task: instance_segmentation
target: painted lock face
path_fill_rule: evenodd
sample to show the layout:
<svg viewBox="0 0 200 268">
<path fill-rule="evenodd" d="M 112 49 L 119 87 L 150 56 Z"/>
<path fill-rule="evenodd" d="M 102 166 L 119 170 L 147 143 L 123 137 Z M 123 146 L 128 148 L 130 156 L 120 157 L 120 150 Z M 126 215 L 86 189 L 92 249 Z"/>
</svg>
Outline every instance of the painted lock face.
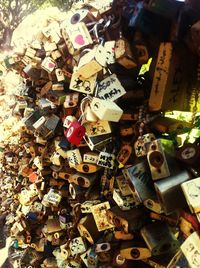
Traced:
<svg viewBox="0 0 200 268">
<path fill-rule="evenodd" d="M 77 121 L 73 122 L 72 122 L 67 132 L 66 131 L 66 136 L 69 142 L 75 145 L 79 145 L 85 134 L 85 128 Z"/>
</svg>

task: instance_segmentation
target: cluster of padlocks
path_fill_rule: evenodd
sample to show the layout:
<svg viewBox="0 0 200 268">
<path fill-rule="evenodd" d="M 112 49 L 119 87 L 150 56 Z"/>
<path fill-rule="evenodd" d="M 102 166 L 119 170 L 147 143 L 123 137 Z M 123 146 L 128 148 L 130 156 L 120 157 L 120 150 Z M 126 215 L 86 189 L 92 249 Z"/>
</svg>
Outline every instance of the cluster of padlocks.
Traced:
<svg viewBox="0 0 200 268">
<path fill-rule="evenodd" d="M 1 174 L 2 178 L 1 213 L 7 213 L 6 223 L 10 228 L 10 236 L 14 239 L 10 249 L 9 258 L 14 268 L 32 268 L 36 267 L 63 268 L 81 267 L 96 268 L 127 267 L 142 268 L 152 267 L 161 268 L 189 267 L 198 268 L 200 261 L 200 239 L 198 234 L 200 219 L 200 152 L 198 132 L 189 140 L 192 129 L 199 129 L 199 88 L 200 72 L 198 63 L 199 49 L 200 9 L 198 1 L 183 2 L 174 0 L 124 1 L 103 0 L 99 1 L 76 1 L 63 21 L 49 20 L 48 24 L 39 32 L 29 46 L 17 50 L 5 58 L 0 70 L 13 70 L 20 74 L 24 81 L 16 90 L 16 103 L 13 109 L 13 114 L 21 118 L 23 124 L 20 130 L 19 144 L 1 144 L 2 158 Z M 177 119 L 166 115 L 175 110 L 192 113 L 190 122 L 182 118 Z"/>
</svg>

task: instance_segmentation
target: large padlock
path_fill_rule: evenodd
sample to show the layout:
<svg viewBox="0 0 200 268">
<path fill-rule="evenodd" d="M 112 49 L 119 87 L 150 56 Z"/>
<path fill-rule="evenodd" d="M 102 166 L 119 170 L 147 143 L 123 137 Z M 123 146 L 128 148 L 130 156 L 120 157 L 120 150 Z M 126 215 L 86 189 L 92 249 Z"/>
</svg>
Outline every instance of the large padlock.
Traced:
<svg viewBox="0 0 200 268">
<path fill-rule="evenodd" d="M 176 253 L 179 247 L 179 242 L 174 235 L 167 224 L 165 223 L 154 222 L 154 223 L 147 225 L 142 228 L 140 232 L 148 247 L 152 254 L 153 255 L 160 255 L 165 254 L 171 252 Z"/>
</svg>

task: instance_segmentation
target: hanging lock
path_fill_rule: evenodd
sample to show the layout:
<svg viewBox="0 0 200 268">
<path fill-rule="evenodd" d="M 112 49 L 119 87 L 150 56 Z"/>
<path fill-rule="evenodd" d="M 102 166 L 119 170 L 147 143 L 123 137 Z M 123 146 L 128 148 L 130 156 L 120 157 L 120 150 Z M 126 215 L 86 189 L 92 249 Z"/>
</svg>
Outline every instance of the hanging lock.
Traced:
<svg viewBox="0 0 200 268">
<path fill-rule="evenodd" d="M 75 121 L 71 123 L 69 128 L 65 131 L 65 135 L 69 142 L 75 145 L 79 145 L 85 134 L 85 127 L 84 127 L 77 121 Z"/>
<path fill-rule="evenodd" d="M 174 235 L 167 224 L 163 222 L 154 222 L 154 223 L 147 225 L 142 228 L 140 232 L 148 247 L 152 254 L 153 255 L 158 255 L 165 254 L 171 252 L 176 253 L 179 247 L 179 242 Z"/>
<path fill-rule="evenodd" d="M 74 168 L 79 172 L 82 173 L 89 174 L 97 172 L 97 171 L 101 168 L 96 165 L 90 164 L 82 163 L 78 165 Z"/>
<path fill-rule="evenodd" d="M 164 151 L 163 152 L 161 141 L 159 140 L 154 140 L 154 141 L 150 143 L 149 148 L 147 155 L 147 157 L 149 165 L 151 171 L 152 179 L 155 180 L 156 180 L 170 176 L 170 172 L 168 166 Z"/>
</svg>

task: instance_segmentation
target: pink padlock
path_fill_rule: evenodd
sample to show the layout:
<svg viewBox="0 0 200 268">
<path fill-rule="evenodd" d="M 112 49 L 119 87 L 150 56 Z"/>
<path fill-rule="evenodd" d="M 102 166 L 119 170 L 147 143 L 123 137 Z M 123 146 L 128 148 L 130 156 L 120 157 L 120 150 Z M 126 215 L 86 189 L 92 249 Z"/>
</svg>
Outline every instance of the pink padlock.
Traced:
<svg viewBox="0 0 200 268">
<path fill-rule="evenodd" d="M 86 128 L 82 126 L 78 121 L 75 121 L 71 123 L 69 128 L 65 131 L 65 135 L 69 142 L 75 145 L 79 145 L 84 136 L 86 131 L 85 129 Z"/>
</svg>

